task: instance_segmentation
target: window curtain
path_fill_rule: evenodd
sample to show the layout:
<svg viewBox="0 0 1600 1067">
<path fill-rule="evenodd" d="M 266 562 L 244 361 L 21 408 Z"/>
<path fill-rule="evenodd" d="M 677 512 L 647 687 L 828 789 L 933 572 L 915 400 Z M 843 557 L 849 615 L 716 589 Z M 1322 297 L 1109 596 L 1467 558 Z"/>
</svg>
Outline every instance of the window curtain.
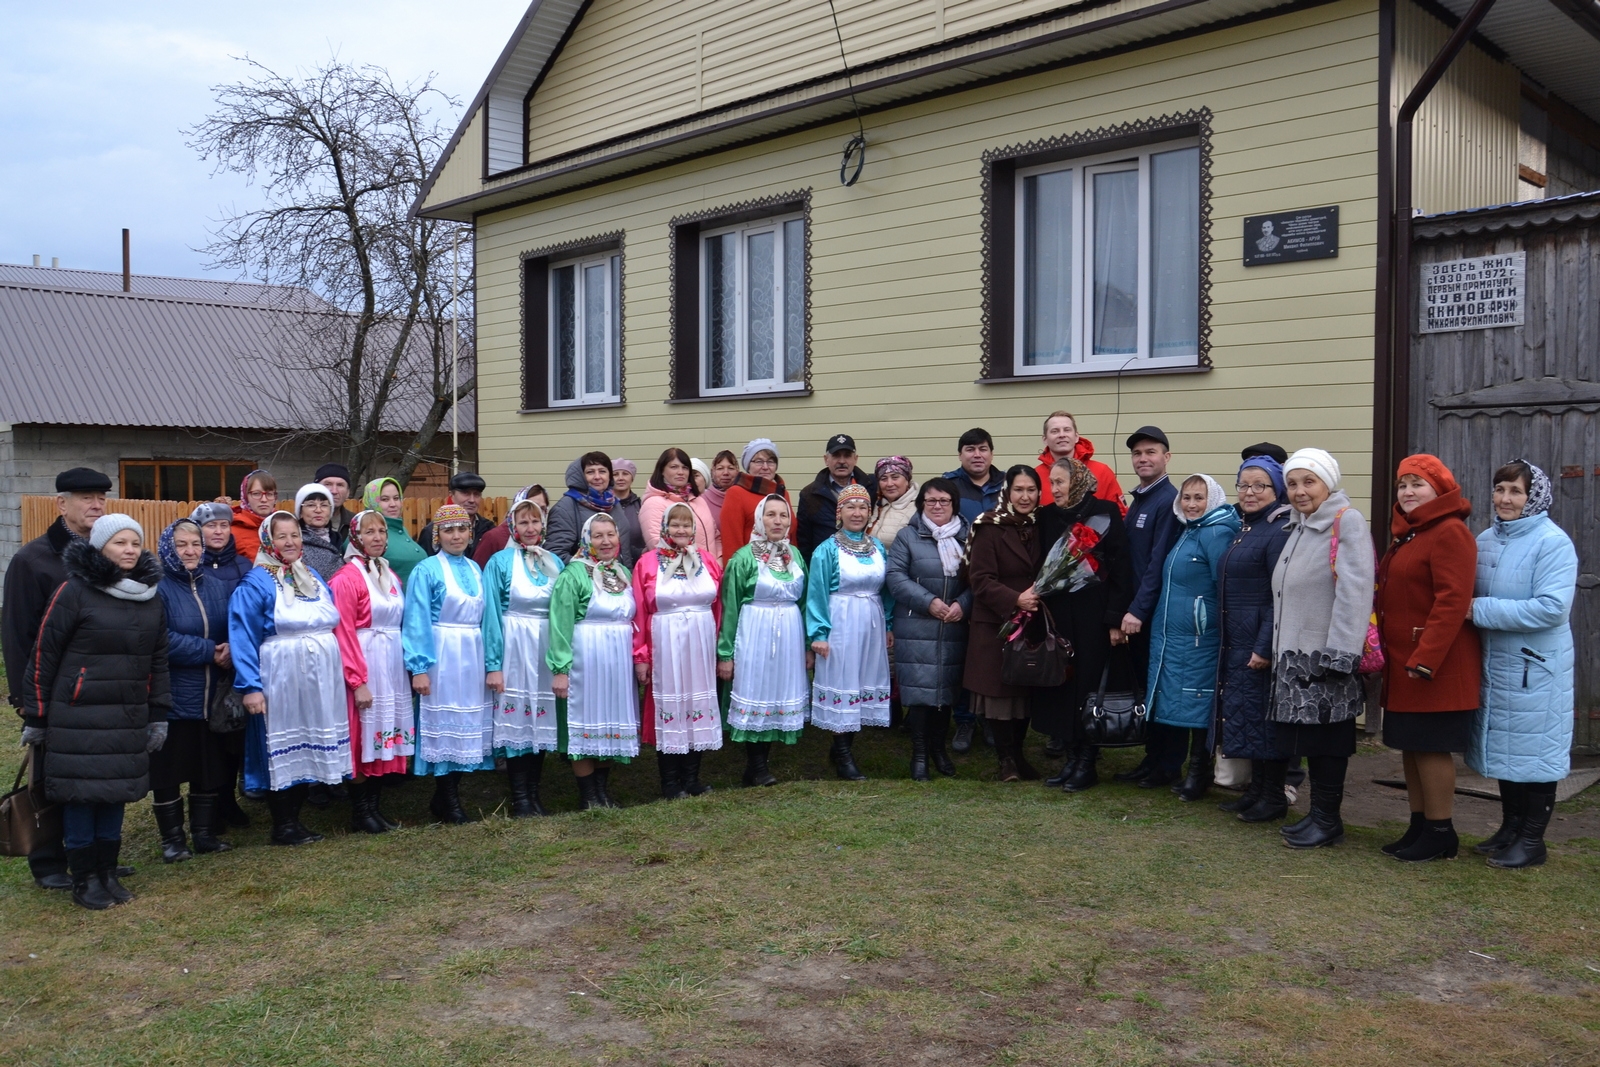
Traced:
<svg viewBox="0 0 1600 1067">
<path fill-rule="evenodd" d="M 1129 355 L 1138 352 L 1138 171 L 1131 169 L 1093 174 L 1094 235 L 1093 258 L 1093 354 L 1098 355 Z"/>
<path fill-rule="evenodd" d="M 1152 356 L 1178 356 L 1198 354 L 1199 294 L 1199 151 L 1197 147 L 1156 154 L 1151 157 L 1150 212 L 1151 221 L 1150 302 Z"/>
<path fill-rule="evenodd" d="M 1024 177 L 1024 338 L 1023 365 L 1029 367 L 1059 365 L 1072 361 L 1073 188 L 1077 171 L 1065 170 Z"/>
</svg>

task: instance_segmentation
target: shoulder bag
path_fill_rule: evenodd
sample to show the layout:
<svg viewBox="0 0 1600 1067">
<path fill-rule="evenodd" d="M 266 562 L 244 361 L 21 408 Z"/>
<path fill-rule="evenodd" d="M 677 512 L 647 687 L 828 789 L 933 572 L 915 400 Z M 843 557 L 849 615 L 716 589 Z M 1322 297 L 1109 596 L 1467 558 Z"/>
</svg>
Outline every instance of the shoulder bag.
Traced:
<svg viewBox="0 0 1600 1067">
<path fill-rule="evenodd" d="M 1003 683 L 1010 686 L 1047 688 L 1062 685 L 1070 675 L 1073 652 L 1071 642 L 1057 635 L 1048 609 L 1041 602 L 1039 616 L 1043 620 L 1044 633 L 1042 639 L 1030 642 L 1026 634 L 1035 616 L 1031 612 L 1019 611 L 1002 630 L 1001 677 Z"/>
<path fill-rule="evenodd" d="M 60 805 L 45 803 L 43 788 L 32 781 L 24 785 L 23 780 L 34 757 L 34 749 L 30 747 L 16 776 L 12 790 L 0 798 L 0 856 L 25 857 L 47 842 L 59 840 L 62 832 L 62 815 Z"/>
<path fill-rule="evenodd" d="M 242 700 L 242 695 L 233 686 L 234 675 L 231 670 L 222 674 L 222 679 L 207 711 L 208 726 L 212 732 L 224 734 L 237 732 L 244 729 L 249 716 Z"/>
<path fill-rule="evenodd" d="M 1143 694 L 1136 691 L 1107 691 L 1110 666 L 1109 659 L 1102 672 L 1097 691 L 1088 695 L 1082 715 L 1086 744 L 1104 747 L 1123 747 L 1140 745 L 1145 742 L 1147 731 L 1147 708 Z"/>
</svg>

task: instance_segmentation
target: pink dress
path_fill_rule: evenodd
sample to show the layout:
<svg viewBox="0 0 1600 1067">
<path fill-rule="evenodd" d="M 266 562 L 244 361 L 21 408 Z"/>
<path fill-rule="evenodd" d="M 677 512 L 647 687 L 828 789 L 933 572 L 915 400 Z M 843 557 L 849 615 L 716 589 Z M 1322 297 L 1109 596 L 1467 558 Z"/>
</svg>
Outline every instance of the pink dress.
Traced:
<svg viewBox="0 0 1600 1067">
<path fill-rule="evenodd" d="M 409 688 L 401 645 L 403 602 L 401 580 L 388 567 L 381 572 L 388 577 L 388 588 L 380 591 L 374 585 L 380 572 L 369 574 L 361 562 L 352 558 L 328 581 L 340 619 L 333 631 L 341 654 L 346 686 L 353 769 L 357 775 L 367 777 L 407 773 L 407 757 L 414 754 L 415 734 Z M 358 712 L 354 697 L 356 687 L 367 684 L 375 700 L 370 708 Z"/>
<path fill-rule="evenodd" d="M 696 519 L 695 544 L 704 556 L 710 556 L 720 563 L 723 555 L 718 520 L 710 503 L 702 496 L 687 502 Z M 681 501 L 664 493 L 653 486 L 647 486 L 640 509 L 639 522 L 647 544 L 653 543 L 656 532 L 660 530 L 663 517 L 670 506 Z"/>
<path fill-rule="evenodd" d="M 634 619 L 634 662 L 651 664 L 652 676 L 642 717 L 642 739 L 664 753 L 677 754 L 721 748 L 722 736 L 716 674 L 716 650 L 721 617 L 720 585 L 722 570 L 715 560 L 702 553 L 702 567 L 692 578 L 680 573 L 661 581 L 658 551 L 645 553 L 633 570 L 633 588 L 637 609 Z"/>
</svg>

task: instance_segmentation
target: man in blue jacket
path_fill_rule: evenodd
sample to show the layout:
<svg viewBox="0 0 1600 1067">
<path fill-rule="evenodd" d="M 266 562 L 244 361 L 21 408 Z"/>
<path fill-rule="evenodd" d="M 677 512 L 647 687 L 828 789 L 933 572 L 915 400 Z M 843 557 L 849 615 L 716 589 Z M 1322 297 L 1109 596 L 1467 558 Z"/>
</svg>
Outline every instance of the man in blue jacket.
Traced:
<svg viewBox="0 0 1600 1067">
<path fill-rule="evenodd" d="M 962 434 L 958 442 L 959 467 L 943 475 L 956 484 L 959 494 L 958 509 L 962 517 L 970 523 L 981 514 L 998 506 L 1004 479 L 1002 474 L 993 467 L 993 441 L 989 433 L 981 428 L 973 428 Z"/>
</svg>

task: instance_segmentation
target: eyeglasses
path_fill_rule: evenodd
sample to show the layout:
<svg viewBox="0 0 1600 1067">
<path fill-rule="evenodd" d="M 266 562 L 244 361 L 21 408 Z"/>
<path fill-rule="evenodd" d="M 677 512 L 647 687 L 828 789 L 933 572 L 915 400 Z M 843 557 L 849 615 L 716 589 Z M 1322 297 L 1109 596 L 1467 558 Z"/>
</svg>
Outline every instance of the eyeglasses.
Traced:
<svg viewBox="0 0 1600 1067">
<path fill-rule="evenodd" d="M 1240 493 L 1261 493 L 1274 491 L 1270 484 L 1250 483 L 1237 483 L 1235 486 L 1236 491 Z"/>
</svg>

